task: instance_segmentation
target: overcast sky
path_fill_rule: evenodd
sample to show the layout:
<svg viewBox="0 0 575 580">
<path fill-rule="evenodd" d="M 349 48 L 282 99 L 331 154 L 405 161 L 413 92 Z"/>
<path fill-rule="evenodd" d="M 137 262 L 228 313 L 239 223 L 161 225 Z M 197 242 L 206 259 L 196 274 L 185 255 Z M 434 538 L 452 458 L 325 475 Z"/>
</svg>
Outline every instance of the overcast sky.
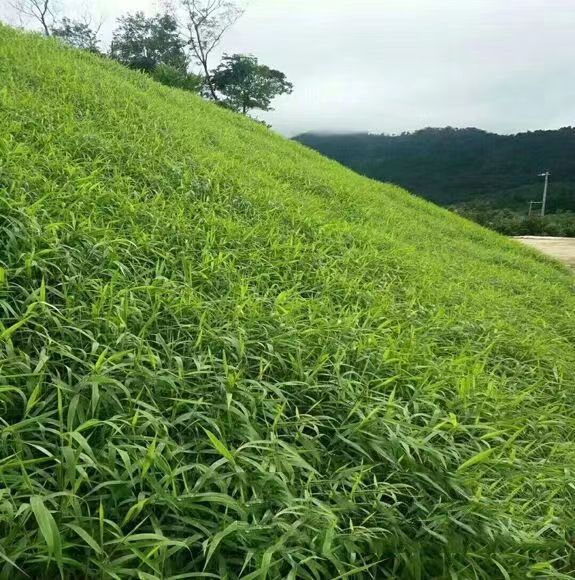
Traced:
<svg viewBox="0 0 575 580">
<path fill-rule="evenodd" d="M 288 135 L 311 130 L 384 132 L 395 133 L 430 126 L 472 126 L 503 133 L 575 125 L 575 0 L 250 0 L 246 13 L 225 38 L 221 51 L 255 54 L 264 63 L 284 71 L 295 86 L 293 94 L 274 101 L 275 110 L 264 117 L 278 130 Z M 67 0 L 68 6 L 90 6 L 90 11 L 104 17 L 103 36 L 109 40 L 116 16 L 139 8 L 151 14 L 158 8 L 155 0 Z"/>
</svg>

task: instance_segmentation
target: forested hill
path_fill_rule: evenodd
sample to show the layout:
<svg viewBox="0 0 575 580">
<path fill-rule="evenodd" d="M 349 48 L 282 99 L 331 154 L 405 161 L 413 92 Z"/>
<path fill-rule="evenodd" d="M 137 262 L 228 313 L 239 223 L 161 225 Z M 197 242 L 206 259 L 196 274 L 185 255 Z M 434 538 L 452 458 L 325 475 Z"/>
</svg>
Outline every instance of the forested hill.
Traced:
<svg viewBox="0 0 575 580">
<path fill-rule="evenodd" d="M 362 174 L 383 181 L 395 183 L 442 205 L 481 200 L 495 206 L 524 209 L 530 199 L 541 199 L 542 184 L 538 174 L 548 170 L 552 172 L 549 210 L 575 210 L 575 128 L 569 127 L 556 130 L 527 132 L 514 135 L 500 135 L 473 128 L 459 129 L 450 128 L 436 129 L 429 128 L 394 136 L 362 133 L 354 134 L 324 134 L 308 133 L 300 135 L 296 139 Z"/>
</svg>

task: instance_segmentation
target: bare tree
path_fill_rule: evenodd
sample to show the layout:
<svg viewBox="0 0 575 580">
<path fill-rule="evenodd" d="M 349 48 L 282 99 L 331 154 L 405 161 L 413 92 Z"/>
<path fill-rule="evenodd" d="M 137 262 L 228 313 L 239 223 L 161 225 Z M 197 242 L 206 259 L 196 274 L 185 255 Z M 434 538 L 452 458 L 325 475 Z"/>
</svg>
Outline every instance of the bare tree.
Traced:
<svg viewBox="0 0 575 580">
<path fill-rule="evenodd" d="M 40 23 L 46 36 L 50 36 L 51 34 L 50 29 L 55 19 L 53 11 L 53 6 L 51 0 L 12 0 L 10 3 L 13 8 L 21 15 L 33 18 Z"/>
<path fill-rule="evenodd" d="M 178 14 L 178 21 L 185 32 L 187 44 L 193 59 L 201 66 L 204 76 L 206 85 L 210 95 L 215 101 L 219 100 L 210 74 L 209 61 L 210 55 L 220 42 L 224 34 L 243 14 L 243 10 L 230 0 L 174 0 L 179 7 L 174 12 Z"/>
</svg>

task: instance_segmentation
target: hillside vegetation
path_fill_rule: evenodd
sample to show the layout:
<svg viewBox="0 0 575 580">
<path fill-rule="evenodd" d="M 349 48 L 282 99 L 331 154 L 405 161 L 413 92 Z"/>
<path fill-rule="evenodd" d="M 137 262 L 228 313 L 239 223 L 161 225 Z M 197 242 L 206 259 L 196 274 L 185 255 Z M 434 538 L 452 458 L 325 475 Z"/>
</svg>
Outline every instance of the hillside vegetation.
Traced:
<svg viewBox="0 0 575 580">
<path fill-rule="evenodd" d="M 529 202 L 541 200 L 544 181 L 537 175 L 544 171 L 551 171 L 551 182 L 547 210 L 551 213 L 575 211 L 575 128 L 567 127 L 559 130 L 538 131 L 509 135 L 500 135 L 476 129 L 426 129 L 401 135 L 345 134 L 319 134 L 309 133 L 298 136 L 297 140 L 367 176 L 383 181 L 396 183 L 419 195 L 445 206 L 457 206 L 470 217 L 488 225 L 494 219 L 511 217 L 503 215 L 493 216 L 504 209 L 516 212 L 515 219 L 528 212 Z M 569 224 L 575 235 L 575 216 L 570 215 Z M 528 229 L 532 224 L 524 224 Z"/>
<path fill-rule="evenodd" d="M 58 42 L 0 27 L 0 578 L 259 578 L 569 578 L 575 571 L 575 405 L 575 302 L 572 276 L 558 264 L 394 187 L 368 180 L 254 122 L 93 55 L 62 47 Z"/>
</svg>

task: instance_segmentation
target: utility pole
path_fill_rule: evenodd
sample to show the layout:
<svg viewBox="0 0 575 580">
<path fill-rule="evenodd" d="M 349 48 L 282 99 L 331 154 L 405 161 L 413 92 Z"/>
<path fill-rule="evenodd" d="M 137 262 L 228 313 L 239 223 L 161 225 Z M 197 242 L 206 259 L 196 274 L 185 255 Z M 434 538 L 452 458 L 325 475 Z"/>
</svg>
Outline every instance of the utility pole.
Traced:
<svg viewBox="0 0 575 580">
<path fill-rule="evenodd" d="M 538 175 L 541 177 L 545 177 L 544 189 L 541 210 L 541 214 L 542 218 L 545 215 L 548 186 L 549 179 L 550 173 L 549 171 L 546 172 Z"/>
</svg>

